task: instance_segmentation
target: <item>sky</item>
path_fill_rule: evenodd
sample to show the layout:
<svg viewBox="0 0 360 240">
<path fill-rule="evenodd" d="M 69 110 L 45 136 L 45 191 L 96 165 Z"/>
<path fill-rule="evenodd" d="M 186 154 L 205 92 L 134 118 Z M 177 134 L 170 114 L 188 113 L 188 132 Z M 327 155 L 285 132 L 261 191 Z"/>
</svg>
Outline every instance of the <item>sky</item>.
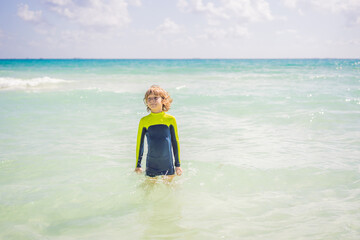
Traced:
<svg viewBox="0 0 360 240">
<path fill-rule="evenodd" d="M 0 0 L 0 58 L 360 58 L 360 0 Z"/>
</svg>

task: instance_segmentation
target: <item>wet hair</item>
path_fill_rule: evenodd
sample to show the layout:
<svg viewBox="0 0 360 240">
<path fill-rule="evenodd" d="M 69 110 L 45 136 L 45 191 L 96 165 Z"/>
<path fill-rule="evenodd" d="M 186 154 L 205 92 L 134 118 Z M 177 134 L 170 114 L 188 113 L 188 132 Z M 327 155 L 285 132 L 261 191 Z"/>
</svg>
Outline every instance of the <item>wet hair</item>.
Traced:
<svg viewBox="0 0 360 240">
<path fill-rule="evenodd" d="M 147 99 L 149 95 L 151 95 L 160 96 L 162 99 L 162 111 L 166 112 L 166 111 L 170 110 L 170 107 L 173 100 L 172 99 L 168 93 L 168 92 L 164 90 L 164 89 L 157 85 L 152 85 L 146 92 L 143 100 L 145 104 L 147 107 L 147 111 L 148 111 L 152 110 L 147 106 Z"/>
</svg>

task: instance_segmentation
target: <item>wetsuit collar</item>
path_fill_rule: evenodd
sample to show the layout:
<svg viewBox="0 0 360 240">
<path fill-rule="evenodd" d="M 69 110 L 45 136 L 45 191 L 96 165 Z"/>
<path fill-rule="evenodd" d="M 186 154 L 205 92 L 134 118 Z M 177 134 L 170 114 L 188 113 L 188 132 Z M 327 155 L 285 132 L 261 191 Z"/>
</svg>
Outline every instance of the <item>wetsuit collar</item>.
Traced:
<svg viewBox="0 0 360 240">
<path fill-rule="evenodd" d="M 152 113 L 151 111 L 150 115 L 155 116 L 153 117 L 162 116 L 166 113 L 162 111 L 163 112 L 157 113 Z"/>
</svg>

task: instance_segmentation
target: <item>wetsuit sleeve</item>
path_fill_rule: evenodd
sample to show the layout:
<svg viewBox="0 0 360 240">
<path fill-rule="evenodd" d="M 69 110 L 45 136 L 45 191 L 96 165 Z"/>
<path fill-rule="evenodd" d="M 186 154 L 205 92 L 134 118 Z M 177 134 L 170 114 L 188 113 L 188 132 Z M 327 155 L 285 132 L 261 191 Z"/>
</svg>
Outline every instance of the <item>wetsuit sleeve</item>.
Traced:
<svg viewBox="0 0 360 240">
<path fill-rule="evenodd" d="M 144 140 L 146 132 L 146 128 L 144 127 L 143 122 L 144 121 L 140 120 L 138 130 L 137 138 L 136 153 L 136 168 L 140 168 L 141 166 L 141 161 L 143 156 L 144 148 Z"/>
<path fill-rule="evenodd" d="M 180 148 L 178 134 L 177 126 L 175 118 L 174 118 L 171 125 L 170 124 L 171 140 L 172 146 L 175 159 L 175 165 L 176 167 L 180 167 L 181 162 L 180 159 Z"/>
</svg>

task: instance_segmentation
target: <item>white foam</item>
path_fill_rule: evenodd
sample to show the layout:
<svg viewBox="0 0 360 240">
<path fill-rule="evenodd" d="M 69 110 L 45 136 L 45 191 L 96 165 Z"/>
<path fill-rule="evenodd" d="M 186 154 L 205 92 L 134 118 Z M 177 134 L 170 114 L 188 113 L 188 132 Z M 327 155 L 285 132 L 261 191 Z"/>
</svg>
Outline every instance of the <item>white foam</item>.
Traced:
<svg viewBox="0 0 360 240">
<path fill-rule="evenodd" d="M 184 85 L 176 87 L 177 90 L 179 90 L 183 88 L 186 88 L 186 85 Z"/>
<path fill-rule="evenodd" d="M 1 78 L 0 76 L 0 90 L 7 89 L 11 90 L 14 89 L 39 89 L 54 88 L 58 87 L 59 84 L 71 82 L 73 81 L 53 78 L 45 76 L 46 77 L 35 78 L 29 79 L 9 78 Z"/>
</svg>

